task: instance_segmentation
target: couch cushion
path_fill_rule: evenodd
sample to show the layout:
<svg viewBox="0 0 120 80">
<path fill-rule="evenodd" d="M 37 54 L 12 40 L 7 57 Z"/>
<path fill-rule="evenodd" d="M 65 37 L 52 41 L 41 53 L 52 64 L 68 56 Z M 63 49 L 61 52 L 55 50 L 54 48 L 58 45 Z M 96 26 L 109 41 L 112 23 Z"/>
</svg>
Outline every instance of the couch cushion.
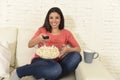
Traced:
<svg viewBox="0 0 120 80">
<path fill-rule="evenodd" d="M 0 77 L 4 77 L 9 76 L 9 68 L 10 70 L 9 66 L 10 68 L 11 55 L 10 48 L 9 50 L 8 43 L 5 41 L 0 41 Z"/>
<path fill-rule="evenodd" d="M 82 63 L 81 61 L 81 63 L 78 67 L 76 71 L 76 79 L 79 80 L 79 79 L 82 80 L 115 80 L 112 76 L 106 69 L 100 61 L 93 61 L 93 63 L 92 64 L 88 64 L 83 61 Z"/>
<path fill-rule="evenodd" d="M 0 41 L 7 41 L 10 48 L 10 50 L 12 54 L 11 66 L 14 66 L 15 56 L 14 57 L 16 49 L 16 45 L 17 37 L 16 39 L 17 35 L 17 28 L 13 27 L 1 27 L 0 30 Z"/>
<path fill-rule="evenodd" d="M 24 64 L 29 64 L 31 60 L 34 55 L 35 51 L 34 48 L 28 48 L 28 43 L 31 38 L 34 34 L 36 30 L 31 28 L 32 29 L 26 28 L 19 28 L 18 31 L 18 40 L 17 45 L 16 58 L 16 65 L 17 63 L 16 67 L 19 66 L 26 65 Z"/>
</svg>

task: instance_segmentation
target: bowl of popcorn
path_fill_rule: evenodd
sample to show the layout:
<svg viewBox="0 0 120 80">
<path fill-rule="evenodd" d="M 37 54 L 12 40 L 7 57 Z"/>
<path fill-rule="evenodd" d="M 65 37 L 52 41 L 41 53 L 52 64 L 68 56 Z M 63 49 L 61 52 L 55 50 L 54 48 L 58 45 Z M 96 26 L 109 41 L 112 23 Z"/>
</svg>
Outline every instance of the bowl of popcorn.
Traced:
<svg viewBox="0 0 120 80">
<path fill-rule="evenodd" d="M 46 45 L 42 46 L 41 47 L 36 49 L 36 54 L 40 56 L 41 58 L 50 59 L 54 59 L 58 57 L 60 53 L 58 48 L 54 46 L 44 46 Z"/>
</svg>

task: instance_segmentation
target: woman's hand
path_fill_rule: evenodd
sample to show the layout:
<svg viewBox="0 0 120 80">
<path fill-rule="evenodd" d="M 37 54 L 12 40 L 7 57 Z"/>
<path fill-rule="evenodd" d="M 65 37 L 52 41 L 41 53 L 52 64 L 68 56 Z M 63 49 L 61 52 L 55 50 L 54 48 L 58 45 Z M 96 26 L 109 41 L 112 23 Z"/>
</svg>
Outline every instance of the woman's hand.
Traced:
<svg viewBox="0 0 120 80">
<path fill-rule="evenodd" d="M 49 38 L 50 37 L 46 35 L 46 34 L 41 33 L 39 36 L 40 40 L 39 38 L 40 42 L 45 43 Z M 47 38 L 45 37 L 47 36 Z"/>
<path fill-rule="evenodd" d="M 28 45 L 29 48 L 33 47 L 41 42 L 41 43 L 45 43 L 48 39 L 45 39 L 42 37 L 47 35 L 42 33 L 34 39 L 30 40 L 28 44 Z"/>
<path fill-rule="evenodd" d="M 60 49 L 60 53 L 59 58 L 63 58 L 65 55 L 66 52 L 67 54 L 67 49 L 68 49 L 66 45 L 64 43 L 63 46 L 61 50 Z"/>
<path fill-rule="evenodd" d="M 81 50 L 79 46 L 77 47 L 68 47 L 67 45 L 63 45 L 62 50 L 61 48 L 59 58 L 63 58 L 64 56 L 70 52 L 75 51 L 80 52 Z"/>
</svg>

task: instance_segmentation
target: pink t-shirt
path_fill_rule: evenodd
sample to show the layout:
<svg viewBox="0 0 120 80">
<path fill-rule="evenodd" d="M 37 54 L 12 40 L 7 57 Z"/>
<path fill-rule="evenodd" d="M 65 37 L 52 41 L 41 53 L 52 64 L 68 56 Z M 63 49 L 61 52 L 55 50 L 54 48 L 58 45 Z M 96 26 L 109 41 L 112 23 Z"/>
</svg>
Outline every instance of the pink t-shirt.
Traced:
<svg viewBox="0 0 120 80">
<path fill-rule="evenodd" d="M 40 35 L 41 33 L 45 34 L 49 36 L 49 38 L 46 42 L 45 44 L 46 46 L 50 46 L 54 45 L 55 46 L 59 49 L 60 49 L 64 46 L 62 45 L 70 45 L 72 47 L 78 47 L 79 45 L 71 33 L 71 32 L 65 29 L 62 29 L 60 33 L 57 35 L 55 35 L 47 31 L 46 30 L 44 27 L 40 27 L 42 28 L 39 28 L 32 38 L 33 39 Z M 45 45 L 43 43 L 39 43 L 38 47 Z M 34 55 L 36 56 L 33 58 L 40 57 L 38 55 Z"/>
</svg>

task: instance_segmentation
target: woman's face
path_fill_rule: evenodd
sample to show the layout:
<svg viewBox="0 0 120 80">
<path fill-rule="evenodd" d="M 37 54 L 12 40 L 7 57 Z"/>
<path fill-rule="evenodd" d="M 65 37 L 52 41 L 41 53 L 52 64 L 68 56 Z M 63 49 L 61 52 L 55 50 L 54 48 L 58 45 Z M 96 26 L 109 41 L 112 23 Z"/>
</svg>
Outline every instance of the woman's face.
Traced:
<svg viewBox="0 0 120 80">
<path fill-rule="evenodd" d="M 49 16 L 49 22 L 52 28 L 52 29 L 59 28 L 60 23 L 61 19 L 59 14 L 56 12 L 52 12 Z"/>
</svg>

